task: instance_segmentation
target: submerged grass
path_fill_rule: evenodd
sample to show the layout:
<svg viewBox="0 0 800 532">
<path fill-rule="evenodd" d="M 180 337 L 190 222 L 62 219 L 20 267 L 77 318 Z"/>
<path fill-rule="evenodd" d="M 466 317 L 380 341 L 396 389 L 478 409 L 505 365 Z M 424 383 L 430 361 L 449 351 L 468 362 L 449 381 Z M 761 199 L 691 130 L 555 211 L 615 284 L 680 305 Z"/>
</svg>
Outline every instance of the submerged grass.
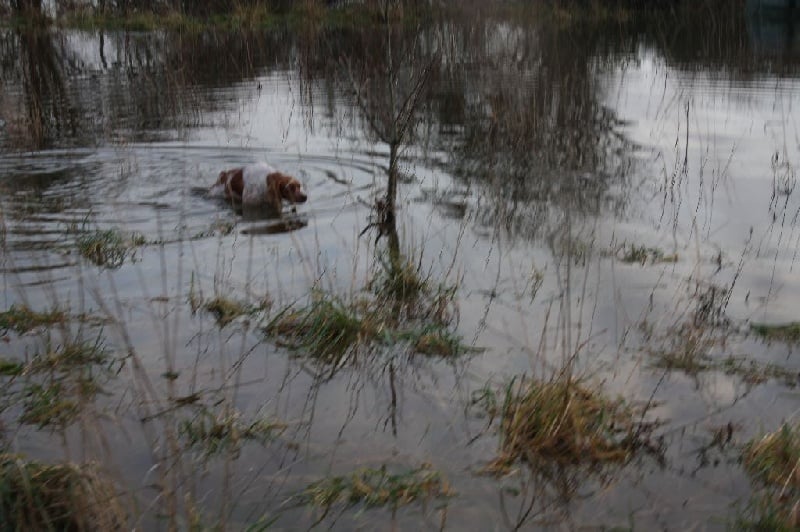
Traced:
<svg viewBox="0 0 800 532">
<path fill-rule="evenodd" d="M 429 282 L 420 275 L 419 266 L 406 258 L 401 257 L 394 260 L 386 259 L 378 273 L 369 286 L 380 297 L 403 302 L 415 301 L 429 290 Z"/>
<path fill-rule="evenodd" d="M 288 341 L 291 348 L 303 350 L 316 359 L 332 363 L 340 361 L 352 348 L 365 339 L 377 337 L 379 330 L 377 325 L 368 318 L 362 316 L 354 306 L 347 306 L 337 298 L 322 292 L 314 292 L 311 305 L 299 310 L 286 309 L 270 322 L 265 329 L 268 334 L 278 336 Z"/>
<path fill-rule="evenodd" d="M 795 344 L 800 342 L 800 322 L 790 322 L 792 323 L 774 325 L 759 323 L 752 323 L 750 327 L 752 332 L 768 341 L 772 340 Z"/>
<path fill-rule="evenodd" d="M 251 305 L 229 298 L 221 296 L 216 297 L 203 303 L 202 307 L 207 311 L 214 315 L 219 325 L 223 327 L 240 317 L 246 315 L 253 315 L 269 307 L 270 303 L 266 300 L 257 305 Z"/>
<path fill-rule="evenodd" d="M 3 530 L 118 530 L 124 528 L 127 521 L 127 514 L 112 482 L 100 475 L 96 467 L 89 465 L 60 464 L 50 465 L 3 453 L 0 457 L 0 514 L 3 518 Z"/>
<path fill-rule="evenodd" d="M 703 372 L 718 371 L 729 375 L 739 377 L 746 385 L 755 385 L 774 380 L 786 386 L 795 387 L 800 383 L 800 376 L 797 372 L 775 364 L 758 362 L 743 356 L 730 356 L 720 359 L 715 359 L 709 356 L 684 353 L 659 352 L 656 357 L 654 365 L 664 369 L 681 371 L 691 376 L 696 376 Z"/>
<path fill-rule="evenodd" d="M 99 335 L 95 341 L 69 341 L 55 347 L 49 345 L 45 352 L 32 357 L 28 363 L 26 371 L 30 373 L 53 372 L 69 373 L 76 369 L 82 370 L 94 365 L 103 365 L 109 361 L 109 355 L 102 343 Z"/>
<path fill-rule="evenodd" d="M 265 331 L 268 335 L 278 337 L 291 349 L 305 352 L 313 358 L 328 364 L 340 365 L 360 347 L 370 345 L 387 347 L 402 346 L 416 353 L 446 357 L 453 357 L 478 350 L 462 344 L 460 338 L 445 325 L 429 318 L 423 320 L 397 319 L 398 307 L 394 307 L 383 299 L 363 298 L 347 303 L 335 296 L 321 291 L 314 291 L 310 305 L 297 309 L 288 306 L 267 324 Z"/>
<path fill-rule="evenodd" d="M 76 244 L 79 254 L 101 268 L 116 269 L 122 266 L 127 258 L 133 257 L 134 249 L 147 243 L 144 237 L 137 233 L 126 235 L 117 229 L 98 230 L 79 235 L 76 240 Z"/>
<path fill-rule="evenodd" d="M 0 374 L 8 379 L 0 403 L 0 410 L 20 408 L 19 423 L 34 425 L 40 428 L 65 428 L 75 421 L 82 411 L 102 390 L 99 378 L 109 377 L 112 358 L 103 346 L 102 339 L 99 335 L 95 341 L 66 341 L 59 345 L 53 346 L 47 341 L 44 349 L 23 361 L 8 359 L 2 361 Z"/>
<path fill-rule="evenodd" d="M 423 331 L 417 338 L 414 344 L 414 349 L 417 353 L 448 358 L 456 356 L 468 350 L 473 351 L 474 349 L 462 345 L 460 338 L 446 330 L 439 328 L 434 328 L 433 330 L 427 331 Z"/>
<path fill-rule="evenodd" d="M 739 377 L 747 384 L 752 385 L 761 384 L 770 380 L 775 380 L 786 386 L 797 387 L 800 383 L 800 376 L 797 372 L 775 364 L 767 363 L 762 363 L 742 357 L 729 356 L 714 365 L 714 369 L 720 369 L 729 375 L 734 375 Z"/>
<path fill-rule="evenodd" d="M 290 348 L 306 352 L 311 357 L 328 364 L 339 365 L 350 356 L 355 355 L 360 347 L 371 346 L 411 351 L 418 354 L 446 357 L 453 357 L 478 350 L 464 345 L 450 326 L 456 314 L 454 303 L 456 288 L 441 285 L 432 290 L 431 283 L 420 275 L 420 267 L 400 254 L 394 255 L 379 262 L 381 267 L 367 285 L 367 292 L 346 302 L 332 294 L 318 290 L 312 291 L 310 304 L 300 308 L 287 307 L 266 326 L 265 331 L 268 335 L 281 338 Z"/>
<path fill-rule="evenodd" d="M 55 308 L 43 312 L 35 311 L 24 305 L 15 305 L 11 306 L 8 310 L 0 312 L 0 335 L 12 331 L 21 334 L 41 326 L 50 326 L 67 321 L 68 317 L 67 313 L 61 309 Z"/>
<path fill-rule="evenodd" d="M 318 507 L 327 510 L 338 504 L 353 506 L 361 504 L 368 508 L 389 506 L 396 509 L 419 501 L 427 501 L 432 499 L 445 500 L 455 495 L 449 484 L 439 472 L 431 469 L 429 465 L 425 464 L 418 468 L 395 473 L 388 472 L 385 465 L 379 468 L 359 468 L 351 474 L 326 478 L 311 484 L 297 496 L 300 504 Z"/>
<path fill-rule="evenodd" d="M 626 462 L 639 450 L 657 451 L 659 446 L 653 444 L 651 437 L 656 424 L 643 422 L 643 410 L 635 408 L 621 399 L 611 399 L 565 373 L 547 381 L 528 378 L 516 378 L 506 385 L 502 406 L 492 416 L 499 415 L 501 440 L 499 454 L 486 468 L 487 472 L 500 475 L 509 472 L 515 463 L 522 461 L 535 468 L 557 465 L 583 465 L 596 466 L 605 464 Z M 482 402 L 489 405 L 499 405 L 497 400 L 486 400 L 485 393 Z"/>
<path fill-rule="evenodd" d="M 638 263 L 644 266 L 648 261 L 652 264 L 661 263 L 673 263 L 678 261 L 678 254 L 667 254 L 661 249 L 642 245 L 630 244 L 625 244 L 616 250 L 616 257 L 621 261 L 625 263 Z"/>
<path fill-rule="evenodd" d="M 688 321 L 675 327 L 671 327 L 667 332 L 663 344 L 660 348 L 651 348 L 650 352 L 654 359 L 654 366 L 674 370 L 680 370 L 690 375 L 694 375 L 713 368 L 713 362 L 708 353 L 719 343 L 719 339 L 712 328 L 704 325 L 697 326 Z"/>
<path fill-rule="evenodd" d="M 800 376 L 797 372 L 776 364 L 760 362 L 744 356 L 731 355 L 722 357 L 714 356 L 714 352 L 723 348 L 731 333 L 725 328 L 720 329 L 704 320 L 688 320 L 683 323 L 669 329 L 666 333 L 661 347 L 648 349 L 655 367 L 664 369 L 681 371 L 688 375 L 695 377 L 701 373 L 715 371 L 738 377 L 747 385 L 758 385 L 770 380 L 775 380 L 786 386 L 796 387 L 800 382 Z"/>
<path fill-rule="evenodd" d="M 194 449 L 201 449 L 206 457 L 226 451 L 237 453 L 245 441 L 255 441 L 264 443 L 280 435 L 286 428 L 286 424 L 262 419 L 258 419 L 249 423 L 242 420 L 238 413 L 232 413 L 217 415 L 204 410 L 198 417 L 182 421 L 178 428 L 179 433 L 185 440 L 188 447 Z"/>
<path fill-rule="evenodd" d="M 741 517 L 739 524 L 751 529 L 768 530 L 796 530 L 800 525 L 800 427 L 784 424 L 775 431 L 754 439 L 745 445 L 742 455 L 742 462 L 745 469 L 760 488 L 750 505 L 748 515 Z"/>
<path fill-rule="evenodd" d="M 42 428 L 50 426 L 64 428 L 74 421 L 81 411 L 81 406 L 78 400 L 72 398 L 64 385 L 58 381 L 47 384 L 32 383 L 24 388 L 22 403 L 23 411 L 19 418 L 20 423 L 32 425 Z"/>
</svg>

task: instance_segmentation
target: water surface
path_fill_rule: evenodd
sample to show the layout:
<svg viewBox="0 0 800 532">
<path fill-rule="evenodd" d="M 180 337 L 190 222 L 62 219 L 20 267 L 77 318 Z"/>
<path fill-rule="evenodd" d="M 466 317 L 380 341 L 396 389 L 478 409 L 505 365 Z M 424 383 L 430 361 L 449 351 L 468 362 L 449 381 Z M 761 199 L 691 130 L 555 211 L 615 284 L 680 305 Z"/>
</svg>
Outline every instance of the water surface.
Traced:
<svg viewBox="0 0 800 532">
<path fill-rule="evenodd" d="M 308 528 L 320 514 L 292 506 L 290 496 L 312 481 L 361 466 L 413 467 L 427 462 L 445 475 L 458 494 L 445 505 L 390 511 L 347 511 L 326 517 L 325 525 L 340 529 L 410 527 L 488 530 L 522 527 L 724 528 L 750 496 L 751 486 L 731 454 L 706 452 L 716 427 L 731 423 L 739 443 L 792 417 L 798 404 L 795 388 L 784 382 L 746 383 L 738 376 L 715 372 L 692 375 L 655 368 L 650 354 L 710 296 L 730 339 L 711 348 L 715 356 L 739 355 L 800 371 L 791 347 L 747 336 L 748 323 L 796 321 L 798 213 L 796 186 L 798 81 L 789 25 L 736 9 L 711 27 L 700 17 L 668 32 L 650 24 L 560 29 L 531 20 L 488 17 L 428 23 L 392 34 L 400 88 L 412 84 L 423 64 L 431 68 L 402 157 L 398 223 L 403 249 L 435 283 L 456 285 L 457 334 L 484 350 L 455 361 L 382 353 L 328 373 L 265 336 L 248 320 L 220 329 L 209 314 L 191 311 L 190 297 L 226 295 L 254 303 L 268 297 L 275 310 L 307 297 L 313 286 L 347 297 L 363 291 L 374 274 L 383 241 L 359 235 L 369 222 L 370 207 L 384 188 L 389 149 L 370 122 L 383 116 L 382 68 L 386 35 L 379 29 L 181 36 L 168 33 L 5 32 L 2 36 L 3 69 L 0 183 L 3 230 L 3 308 L 23 302 L 34 308 L 66 306 L 74 313 L 111 314 L 118 322 L 101 328 L 76 324 L 74 334 L 102 335 L 114 352 L 136 351 L 142 369 L 128 361 L 97 404 L 105 416 L 67 430 L 58 449 L 52 449 L 50 432 L 24 426 L 9 436 L 13 449 L 41 458 L 99 459 L 142 501 L 153 500 L 157 458 L 166 437 L 152 420 L 162 415 L 149 393 L 171 398 L 199 394 L 203 401 L 175 415 L 192 415 L 225 399 L 244 415 L 273 416 L 291 427 L 276 443 L 245 445 L 235 458 L 202 460 L 187 489 L 207 508 L 209 522 L 219 518 L 237 528 L 267 515 L 283 528 Z M 566 471 L 553 479 L 521 471 L 504 479 L 478 474 L 498 448 L 498 437 L 470 404 L 476 390 L 520 374 L 548 375 L 573 355 L 578 369 L 609 394 L 652 405 L 666 451 L 663 463 L 646 457 L 605 475 Z M 311 199 L 282 221 L 244 215 L 204 193 L 222 169 L 263 160 L 301 179 Z M 104 269 L 85 260 L 74 249 L 81 236 L 107 227 L 142 235 L 149 242 L 119 269 Z M 678 260 L 645 265 L 622 262 L 619 250 L 631 244 L 656 248 Z M 33 335 L 0 344 L 3 357 L 37 346 Z M 156 391 L 143 392 L 142 371 Z M 359 82 L 366 104 L 353 95 Z"/>
</svg>

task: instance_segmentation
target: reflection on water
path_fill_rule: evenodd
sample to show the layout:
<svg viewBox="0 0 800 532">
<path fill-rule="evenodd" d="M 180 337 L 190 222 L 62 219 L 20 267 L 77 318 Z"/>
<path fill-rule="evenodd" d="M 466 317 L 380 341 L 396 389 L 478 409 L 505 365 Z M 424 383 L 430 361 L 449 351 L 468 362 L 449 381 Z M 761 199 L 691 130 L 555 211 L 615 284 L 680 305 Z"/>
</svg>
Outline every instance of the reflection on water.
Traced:
<svg viewBox="0 0 800 532">
<path fill-rule="evenodd" d="M 265 224 L 253 225 L 242 230 L 242 233 L 248 235 L 272 235 L 294 231 L 304 228 L 308 225 L 308 220 L 300 217 L 295 217 L 288 219 L 283 219 L 270 223 Z"/>
<path fill-rule="evenodd" d="M 263 446 L 248 441 L 218 461 L 206 459 L 203 475 L 181 462 L 192 481 L 180 501 L 220 493 L 218 511 L 233 523 L 251 523 L 266 515 L 291 528 L 320 517 L 283 501 L 320 476 L 389 463 L 413 468 L 426 461 L 445 474 L 459 495 L 447 504 L 446 525 L 476 529 L 541 525 L 702 527 L 730 515 L 731 505 L 747 497 L 750 488 L 738 467 L 698 462 L 719 426 L 741 427 L 741 441 L 796 411 L 795 401 L 775 379 L 755 384 L 734 371 L 665 371 L 651 357 L 665 346 L 700 349 L 714 361 L 735 354 L 797 370 L 791 346 L 745 337 L 748 321 L 793 322 L 800 285 L 795 269 L 799 204 L 796 193 L 798 88 L 793 17 L 778 20 L 761 10 L 737 7 L 713 11 L 685 5 L 657 16 L 610 22 L 545 23 L 527 16 L 433 19 L 425 23 L 355 29 L 306 28 L 303 32 L 193 34 L 6 30 L 0 35 L 0 111 L 3 310 L 18 302 L 37 308 L 65 305 L 73 315 L 114 317 L 101 331 L 127 363 L 108 395 L 116 423 L 135 436 L 126 442 L 113 430 L 101 430 L 81 443 L 78 428 L 63 437 L 70 451 L 118 465 L 125 486 L 167 484 L 173 471 L 160 471 L 149 451 L 164 446 L 156 421 L 214 418 L 218 435 L 237 412 L 284 420 L 286 435 Z M 667 450 L 664 464 L 635 463 L 598 477 L 569 469 L 541 478 L 531 470 L 500 480 L 475 474 L 497 451 L 497 434 L 469 408 L 472 391 L 521 373 L 552 374 L 567 359 L 606 390 L 652 406 Z M 372 290 L 385 241 L 362 234 L 389 172 L 398 176 L 397 244 L 430 286 L 456 286 L 454 311 L 460 337 L 487 350 L 455 361 L 417 355 L 391 358 L 391 335 L 380 330 L 378 348 L 328 372 L 261 335 L 259 311 L 270 317 L 319 289 L 344 298 Z M 311 200 L 278 218 L 237 210 L 204 194 L 221 169 L 264 159 L 303 179 Z M 76 251 L 77 236 L 108 227 L 143 236 L 142 244 L 120 269 L 103 272 Z M 429 510 L 346 512 L 325 518 L 330 526 L 384 528 L 388 517 L 400 528 L 440 526 L 443 513 Z M 23 452 L 53 457 L 41 432 L 27 427 L 12 443 Z M 222 330 L 202 308 L 227 297 L 240 306 Z M 34 351 L 39 337 L 32 332 L 0 343 L 0 356 Z M 704 304 L 718 319 L 709 335 L 691 317 Z M 89 318 L 73 328 L 98 334 Z M 625 261 L 621 250 L 642 251 Z M 388 76 L 396 92 L 383 92 Z M 407 136 L 391 129 L 406 124 Z"/>
</svg>

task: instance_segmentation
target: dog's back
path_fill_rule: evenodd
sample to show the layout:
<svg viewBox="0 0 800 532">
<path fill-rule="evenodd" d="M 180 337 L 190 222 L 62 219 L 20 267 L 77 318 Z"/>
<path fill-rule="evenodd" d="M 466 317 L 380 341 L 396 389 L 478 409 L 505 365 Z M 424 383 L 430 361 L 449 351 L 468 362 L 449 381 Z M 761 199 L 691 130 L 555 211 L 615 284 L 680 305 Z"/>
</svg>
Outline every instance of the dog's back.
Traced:
<svg viewBox="0 0 800 532">
<path fill-rule="evenodd" d="M 243 204 L 252 206 L 261 205 L 266 203 L 275 208 L 280 209 L 280 202 L 275 203 L 268 195 L 267 176 L 277 172 L 273 167 L 266 163 L 258 163 L 246 166 L 242 169 L 244 185 L 241 200 Z"/>
</svg>

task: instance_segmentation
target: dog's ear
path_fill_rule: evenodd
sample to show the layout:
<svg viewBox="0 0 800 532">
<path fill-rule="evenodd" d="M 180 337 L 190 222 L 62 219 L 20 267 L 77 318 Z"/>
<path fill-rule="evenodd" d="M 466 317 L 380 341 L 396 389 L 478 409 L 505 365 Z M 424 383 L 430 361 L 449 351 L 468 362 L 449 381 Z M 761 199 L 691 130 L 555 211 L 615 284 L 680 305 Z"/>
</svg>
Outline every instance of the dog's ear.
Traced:
<svg viewBox="0 0 800 532">
<path fill-rule="evenodd" d="M 280 208 L 282 196 L 283 196 L 283 183 L 282 176 L 279 172 L 269 173 L 266 177 L 267 187 L 267 202 L 276 207 L 276 208 Z"/>
<path fill-rule="evenodd" d="M 289 177 L 283 189 L 284 193 L 284 198 L 293 203 L 304 203 L 307 198 L 306 194 L 302 191 L 302 184 L 296 179 L 292 177 Z"/>
<path fill-rule="evenodd" d="M 294 180 L 291 176 L 281 173 L 276 173 L 275 177 L 275 181 L 277 189 L 281 198 L 287 200 L 291 201 L 292 197 L 292 183 Z"/>
<path fill-rule="evenodd" d="M 291 200 L 292 196 L 293 188 L 293 180 L 289 176 L 283 175 L 283 179 L 281 181 L 281 194 L 283 198 L 287 200 Z"/>
</svg>

